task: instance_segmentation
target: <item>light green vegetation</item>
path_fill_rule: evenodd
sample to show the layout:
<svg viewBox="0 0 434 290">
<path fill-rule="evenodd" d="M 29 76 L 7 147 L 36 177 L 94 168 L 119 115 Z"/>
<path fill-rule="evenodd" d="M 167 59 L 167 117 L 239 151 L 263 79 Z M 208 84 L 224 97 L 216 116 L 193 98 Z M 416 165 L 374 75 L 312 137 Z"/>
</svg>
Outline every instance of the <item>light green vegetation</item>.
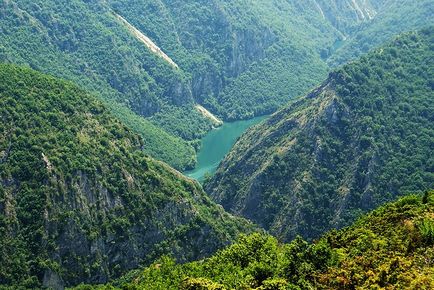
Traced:
<svg viewBox="0 0 434 290">
<path fill-rule="evenodd" d="M 43 286 L 57 289 L 65 285 L 74 285 L 84 281 L 91 283 L 105 282 L 145 263 L 149 263 L 162 254 L 172 254 L 182 261 L 186 261 L 206 256 L 234 240 L 239 233 L 253 229 L 248 222 L 225 213 L 222 208 L 213 203 L 197 183 L 186 178 L 168 166 L 145 155 L 141 149 L 145 144 L 142 138 L 110 115 L 109 110 L 93 97 L 69 82 L 62 81 L 31 70 L 10 65 L 0 65 L 0 285 L 34 289 Z"/>
<path fill-rule="evenodd" d="M 306 96 L 294 101 L 263 123 L 246 132 L 221 164 L 214 177 L 205 187 L 208 193 L 228 210 L 251 219 L 287 242 L 299 234 L 307 238 L 314 238 L 329 229 L 347 225 L 362 213 L 410 192 L 415 192 L 434 187 L 434 124 L 433 120 L 434 104 L 433 84 L 434 74 L 434 29 L 430 29 L 407 34 L 361 58 L 332 72 L 327 80 L 319 87 Z"/>
<path fill-rule="evenodd" d="M 89 286 L 82 286 L 75 288 L 80 290 L 101 289 L 171 289 L 192 290 L 197 289 L 210 290 L 249 289 L 264 290 L 309 289 L 432 289 L 434 285 L 434 243 L 432 238 L 434 234 L 434 193 L 425 192 L 425 203 L 420 196 L 407 196 L 394 203 L 382 207 L 357 221 L 354 225 L 339 231 L 329 232 L 313 243 L 308 243 L 298 237 L 288 244 L 281 244 L 274 237 L 257 234 L 242 237 L 233 245 L 204 260 L 185 264 L 178 264 L 172 258 L 164 257 L 145 269 L 136 271 L 111 285 L 93 287 Z"/>
</svg>

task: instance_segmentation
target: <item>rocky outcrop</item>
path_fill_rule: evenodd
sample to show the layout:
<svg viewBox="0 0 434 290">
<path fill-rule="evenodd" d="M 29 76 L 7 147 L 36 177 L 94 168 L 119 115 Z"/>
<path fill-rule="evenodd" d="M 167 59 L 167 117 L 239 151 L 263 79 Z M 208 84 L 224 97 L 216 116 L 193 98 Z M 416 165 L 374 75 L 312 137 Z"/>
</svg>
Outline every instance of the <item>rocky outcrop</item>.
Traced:
<svg viewBox="0 0 434 290">
<path fill-rule="evenodd" d="M 239 233 L 250 230 L 252 226 L 245 221 L 229 215 L 219 206 L 212 202 L 199 185 L 163 163 L 152 159 L 142 152 L 143 140 L 111 116 L 107 109 L 89 95 L 73 85 L 30 70 L 6 65 L 0 66 L 0 150 L 2 157 L 0 163 L 0 247 L 3 254 L 0 258 L 0 285 L 11 285 L 29 288 L 51 287 L 57 289 L 82 283 L 104 283 L 165 254 L 172 255 L 181 261 L 203 258 L 232 241 Z"/>
<path fill-rule="evenodd" d="M 145 35 L 139 30 L 132 25 L 124 18 L 113 11 L 112 10 L 113 15 L 123 24 L 127 27 L 127 29 L 131 31 L 132 34 L 155 54 L 160 57 L 164 59 L 166 61 L 172 66 L 177 69 L 180 67 L 166 54 L 148 37 Z"/>
<path fill-rule="evenodd" d="M 374 18 L 377 13 L 377 9 L 379 8 L 379 2 L 384 2 L 384 0 L 377 1 L 373 0 L 358 0 L 332 1 L 314 0 L 315 5 L 325 20 L 329 22 L 341 33 L 343 37 L 348 37 L 360 24 L 368 22 Z"/>
<path fill-rule="evenodd" d="M 423 72 L 429 70 L 429 61 L 433 56 L 432 46 L 433 28 L 416 33 L 410 33 L 375 51 L 358 61 L 349 64 L 331 73 L 325 82 L 306 96 L 295 100 L 264 122 L 245 133 L 222 162 L 214 177 L 205 187 L 207 192 L 228 211 L 249 218 L 283 240 L 290 240 L 299 234 L 312 240 L 328 229 L 346 226 L 364 212 L 407 193 L 410 189 L 414 191 L 432 187 L 434 181 L 430 172 L 432 168 L 431 145 L 422 140 L 430 140 L 433 130 L 432 116 L 423 112 L 434 106 L 432 91 L 428 85 L 430 77 Z"/>
</svg>

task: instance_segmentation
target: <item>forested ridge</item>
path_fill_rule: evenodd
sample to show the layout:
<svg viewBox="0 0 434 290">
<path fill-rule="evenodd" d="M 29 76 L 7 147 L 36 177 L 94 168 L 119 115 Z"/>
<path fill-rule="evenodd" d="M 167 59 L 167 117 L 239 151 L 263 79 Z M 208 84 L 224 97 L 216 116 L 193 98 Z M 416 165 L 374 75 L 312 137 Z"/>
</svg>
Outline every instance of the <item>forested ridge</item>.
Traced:
<svg viewBox="0 0 434 290">
<path fill-rule="evenodd" d="M 349 61 L 356 59 L 370 50 L 379 46 L 406 31 L 420 29 L 434 24 L 432 17 L 434 10 L 434 2 L 431 0 L 410 1 L 406 0 L 390 0 L 388 1 L 378 1 L 377 6 L 378 4 L 382 9 L 377 8 L 375 17 L 370 21 L 363 24 L 345 41 L 340 44 L 333 53 L 327 59 L 327 63 L 332 67 L 344 64 Z"/>
<path fill-rule="evenodd" d="M 181 264 L 169 257 L 163 257 L 147 268 L 135 271 L 110 285 L 100 286 L 80 286 L 76 288 L 80 290 L 95 289 L 181 289 L 185 290 L 202 289 L 222 290 L 227 289 L 255 289 L 259 290 L 304 289 L 433 289 L 434 282 L 434 192 L 427 192 L 423 196 L 410 195 L 394 203 L 385 205 L 360 219 L 353 225 L 342 230 L 329 232 L 313 243 L 309 243 L 298 237 L 288 244 L 280 244 L 276 238 L 267 235 L 255 234 L 240 237 L 236 243 L 218 252 L 210 258 L 191 263 Z"/>
<path fill-rule="evenodd" d="M 356 56 L 399 32 L 425 25 L 433 6 L 432 0 L 416 1 L 393 0 L 321 1 L 317 0 L 299 1 L 223 1 L 219 0 L 207 1 L 142 0 L 98 1 L 9 0 L 0 2 L 0 61 L 23 64 L 46 73 L 71 80 L 100 97 L 117 117 L 142 136 L 148 146 L 144 147 L 145 152 L 181 170 L 194 167 L 199 138 L 216 125 L 196 110 L 194 104 L 200 104 L 226 121 L 244 119 L 273 112 L 291 98 L 302 94 L 319 83 L 329 71 L 327 60 L 334 65 Z M 115 14 L 122 17 L 156 44 L 159 48 L 179 65 L 178 69 L 150 51 Z M 342 43 L 346 44 L 339 50 L 339 59 L 330 59 Z M 366 29 L 372 37 L 367 40 L 366 33 L 358 37 Z M 397 26 L 393 19 L 401 19 Z"/>
<path fill-rule="evenodd" d="M 0 1 L 0 289 L 179 289 L 183 290 L 240 289 L 434 289 L 434 0 L 8 0 Z M 196 165 L 201 139 L 211 130 L 220 133 L 203 152 L 222 151 L 216 139 L 225 138 L 229 148 L 250 123 L 265 120 L 245 132 L 220 164 L 215 175 L 207 174 L 203 184 L 185 176 Z M 215 168 L 220 156 L 196 170 Z"/>
<path fill-rule="evenodd" d="M 306 96 L 292 102 L 265 122 L 244 134 L 221 164 L 215 176 L 205 187 L 211 196 L 229 211 L 247 217 L 262 226 L 281 239 L 290 240 L 299 234 L 307 238 L 314 238 L 329 229 L 347 225 L 362 213 L 410 192 L 421 191 L 434 186 L 434 128 L 433 61 L 434 29 L 430 28 L 405 35 L 357 60 L 332 72 L 323 84 Z"/>
<path fill-rule="evenodd" d="M 164 61 L 150 53 L 146 47 L 129 34 L 127 29 L 118 23 L 115 17 L 102 1 L 83 2 L 78 0 L 68 1 L 54 1 L 48 0 L 24 1 L 1 1 L 0 6 L 1 15 L 0 21 L 1 29 L 0 61 L 18 64 L 25 64 L 35 69 L 63 78 L 71 80 L 86 89 L 93 92 L 111 108 L 112 112 L 126 124 L 143 136 L 148 145 L 145 149 L 146 152 L 179 168 L 183 168 L 195 165 L 194 148 L 185 141 L 166 132 L 139 115 L 148 116 L 171 99 L 184 98 L 182 102 L 186 105 L 194 103 L 188 94 L 176 94 L 172 92 L 186 86 L 181 73 L 172 69 Z M 155 78 L 160 78 L 163 83 L 157 85 Z M 136 111 L 130 109 L 134 102 Z"/>
<path fill-rule="evenodd" d="M 89 94 L 70 83 L 56 79 L 28 69 L 10 65 L 0 65 L 0 285 L 34 289 L 43 286 L 58 289 L 66 285 L 75 285 L 84 281 L 91 283 L 103 283 L 145 263 L 149 263 L 164 253 L 176 255 L 181 261 L 193 260 L 210 254 L 235 239 L 238 233 L 252 230 L 253 226 L 245 220 L 232 217 L 211 201 L 197 183 L 184 177 L 178 172 L 168 166 L 145 155 L 141 149 L 144 145 L 144 141 L 110 114 L 106 107 Z"/>
</svg>

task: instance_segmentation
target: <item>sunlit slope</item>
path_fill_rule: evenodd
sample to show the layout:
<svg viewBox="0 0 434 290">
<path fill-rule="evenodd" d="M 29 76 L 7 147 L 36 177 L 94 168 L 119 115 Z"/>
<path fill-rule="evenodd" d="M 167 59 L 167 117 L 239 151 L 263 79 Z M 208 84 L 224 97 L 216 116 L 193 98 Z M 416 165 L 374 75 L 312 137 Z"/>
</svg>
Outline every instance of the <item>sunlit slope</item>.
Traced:
<svg viewBox="0 0 434 290">
<path fill-rule="evenodd" d="M 434 105 L 433 82 L 434 75 L 433 28 L 405 35 L 354 62 L 334 71 L 322 85 L 307 95 L 292 102 L 265 122 L 244 134 L 221 164 L 214 178 L 205 187 L 209 194 L 231 212 L 245 216 L 258 223 L 283 240 L 289 240 L 298 234 L 308 238 L 314 238 L 330 228 L 341 227 L 351 222 L 360 214 L 385 202 L 407 193 L 434 187 L 433 159 L 434 137 Z"/>
<path fill-rule="evenodd" d="M 113 117 L 105 107 L 91 95 L 71 84 L 30 70 L 9 65 L 0 65 L 0 254 L 0 285 L 33 289 L 43 286 L 57 288 L 84 282 L 93 283 L 105 282 L 143 264 L 149 263 L 162 254 L 172 254 L 182 261 L 196 259 L 210 254 L 232 241 L 239 233 L 252 228 L 247 222 L 225 213 L 223 209 L 212 202 L 199 185 L 168 166 L 145 155 L 141 149 L 145 144 L 143 139 Z"/>
</svg>

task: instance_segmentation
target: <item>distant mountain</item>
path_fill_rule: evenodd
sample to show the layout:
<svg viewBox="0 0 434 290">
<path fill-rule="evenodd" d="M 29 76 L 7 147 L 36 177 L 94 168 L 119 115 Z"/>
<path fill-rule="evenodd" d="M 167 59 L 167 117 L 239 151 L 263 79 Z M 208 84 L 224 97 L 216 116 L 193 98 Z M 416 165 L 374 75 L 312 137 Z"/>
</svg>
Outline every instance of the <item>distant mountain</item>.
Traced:
<svg viewBox="0 0 434 290">
<path fill-rule="evenodd" d="M 288 244 L 281 244 L 274 238 L 257 234 L 241 237 L 237 243 L 204 260 L 185 264 L 178 264 L 170 258 L 163 258 L 144 270 L 137 271 L 112 285 L 110 289 L 276 289 L 434 289 L 434 270 L 433 266 L 434 252 L 434 192 L 427 193 L 424 198 L 417 196 L 409 196 L 387 205 L 367 215 L 348 228 L 328 233 L 314 243 L 310 244 L 298 238 Z M 91 289 L 85 287 L 77 289 Z"/>
<path fill-rule="evenodd" d="M 198 138 L 219 123 L 202 111 L 199 104 L 221 119 L 228 120 L 244 119 L 273 112 L 291 98 L 302 94 L 319 83 L 327 74 L 329 68 L 325 61 L 336 63 L 332 57 L 344 39 L 350 39 L 352 44 L 344 45 L 338 51 L 352 51 L 366 46 L 366 41 L 356 43 L 352 36 L 362 34 L 365 28 L 375 27 L 380 33 L 373 34 L 369 43 L 378 44 L 388 38 L 378 28 L 398 32 L 428 22 L 433 1 L 341 0 L 266 1 L 128 0 L 105 1 L 61 0 L 9 0 L 0 2 L 0 61 L 28 65 L 32 68 L 73 81 L 98 95 L 118 118 L 142 136 L 146 142 L 145 152 L 180 169 L 191 168 L 194 164 Z M 400 9 L 389 9 L 390 3 L 398 3 Z M 395 19 L 399 25 L 394 22 L 386 19 Z"/>
<path fill-rule="evenodd" d="M 282 240 L 289 241 L 298 234 L 308 238 L 314 238 L 329 229 L 347 225 L 362 213 L 410 192 L 415 192 L 434 187 L 434 82 L 434 28 L 405 35 L 361 58 L 332 72 L 323 84 L 306 96 L 295 100 L 267 120 L 244 134 L 221 164 L 214 177 L 205 187 L 207 192 L 228 211 L 246 217 L 259 224 Z"/>
<path fill-rule="evenodd" d="M 434 24 L 434 0 L 421 0 L 417 1 L 405 0 L 385 0 L 383 1 L 377 1 L 375 17 L 359 26 L 353 32 L 339 47 L 331 56 L 327 61 L 332 66 L 341 65 L 360 56 L 373 48 L 377 47 L 390 40 L 397 35 L 410 29 L 414 30 L 418 28 L 423 28 Z"/>
<path fill-rule="evenodd" d="M 209 199 L 198 184 L 188 179 L 166 165 L 147 156 L 141 151 L 144 141 L 112 116 L 100 102 L 74 85 L 34 71 L 10 65 L 0 65 L 0 286 L 23 287 L 31 290 L 42 286 L 58 289 L 65 285 L 74 285 L 82 282 L 102 283 L 140 265 L 148 263 L 162 254 L 172 254 L 182 262 L 206 256 L 232 241 L 239 233 L 253 228 L 248 222 L 231 216 Z"/>
</svg>

